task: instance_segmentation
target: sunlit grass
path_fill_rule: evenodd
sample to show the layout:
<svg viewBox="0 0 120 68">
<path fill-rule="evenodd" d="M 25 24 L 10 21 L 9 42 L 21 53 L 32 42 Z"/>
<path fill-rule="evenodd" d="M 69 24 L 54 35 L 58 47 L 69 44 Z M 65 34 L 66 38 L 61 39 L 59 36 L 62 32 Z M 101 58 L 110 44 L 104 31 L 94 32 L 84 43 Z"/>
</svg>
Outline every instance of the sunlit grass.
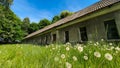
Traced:
<svg viewBox="0 0 120 68">
<path fill-rule="evenodd" d="M 118 45 L 111 43 L 110 44 L 106 43 L 100 43 L 96 42 L 96 43 L 89 42 L 89 43 L 85 45 L 79 44 L 74 45 L 74 46 L 69 43 L 65 44 L 66 45 L 57 44 L 53 44 L 46 46 L 40 46 L 28 44 L 24 44 L 2 45 L 0 47 L 0 68 L 119 68 L 120 66 L 120 49 L 119 45 Z"/>
</svg>

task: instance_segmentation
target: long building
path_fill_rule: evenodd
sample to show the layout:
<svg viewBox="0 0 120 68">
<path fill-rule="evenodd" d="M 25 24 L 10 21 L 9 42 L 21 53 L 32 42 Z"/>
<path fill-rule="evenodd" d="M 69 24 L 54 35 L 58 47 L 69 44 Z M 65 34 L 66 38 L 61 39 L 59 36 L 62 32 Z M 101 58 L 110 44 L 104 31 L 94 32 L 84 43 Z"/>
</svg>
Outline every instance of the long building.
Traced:
<svg viewBox="0 0 120 68">
<path fill-rule="evenodd" d="M 84 9 L 77 12 L 72 15 L 58 21 L 57 22 L 47 26 L 46 27 L 35 32 L 30 34 L 24 38 L 24 42 L 26 43 L 39 44 L 43 44 L 60 43 L 66 43 L 68 42 L 73 43 L 77 43 L 89 41 L 98 41 L 102 39 L 106 40 L 107 41 L 119 41 L 120 39 L 120 0 L 102 0 Z"/>
</svg>

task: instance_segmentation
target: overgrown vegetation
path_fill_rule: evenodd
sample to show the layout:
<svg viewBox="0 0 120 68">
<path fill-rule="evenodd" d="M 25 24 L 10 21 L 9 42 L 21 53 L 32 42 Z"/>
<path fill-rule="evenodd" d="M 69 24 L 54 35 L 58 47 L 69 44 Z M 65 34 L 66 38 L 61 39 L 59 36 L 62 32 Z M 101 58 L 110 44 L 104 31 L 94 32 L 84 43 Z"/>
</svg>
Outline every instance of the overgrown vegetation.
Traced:
<svg viewBox="0 0 120 68">
<path fill-rule="evenodd" d="M 85 45 L 81 44 L 74 45 L 74 46 L 69 43 L 68 43 L 64 45 L 60 45 L 54 44 L 43 46 L 30 45 L 26 44 L 22 44 L 6 45 L 0 46 L 0 67 L 3 68 L 119 68 L 120 66 L 120 48 L 118 43 L 118 45 L 111 43 L 100 43 L 96 42 L 96 43 L 89 42 L 89 43 Z"/>
<path fill-rule="evenodd" d="M 13 3 L 13 0 L 0 0 L 0 43 L 16 43 L 21 42 L 22 39 L 29 34 L 34 32 L 40 29 L 44 28 L 44 27 L 56 22 L 59 20 L 64 18 L 70 15 L 72 15 L 72 13 L 68 11 L 65 11 L 61 12 L 61 14 L 54 17 L 53 17 L 52 21 L 51 21 L 47 19 L 43 19 L 38 22 L 39 23 L 33 22 L 31 24 L 29 17 L 24 18 L 23 21 L 18 17 L 14 14 L 10 8 L 10 7 Z"/>
</svg>

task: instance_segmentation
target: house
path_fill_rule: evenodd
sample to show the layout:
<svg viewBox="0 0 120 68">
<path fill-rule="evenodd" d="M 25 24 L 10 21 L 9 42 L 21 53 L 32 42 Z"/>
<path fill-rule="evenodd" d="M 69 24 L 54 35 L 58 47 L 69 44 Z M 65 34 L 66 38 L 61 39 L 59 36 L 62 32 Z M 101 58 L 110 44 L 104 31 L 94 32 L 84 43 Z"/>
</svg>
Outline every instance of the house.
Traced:
<svg viewBox="0 0 120 68">
<path fill-rule="evenodd" d="M 49 44 L 57 42 L 58 43 L 66 43 L 68 42 L 73 43 L 77 43 L 87 41 L 98 41 L 102 39 L 106 40 L 107 41 L 119 41 L 120 39 L 120 0 L 102 0 L 84 9 L 77 12 L 72 15 L 58 21 L 57 22 L 45 27 L 45 28 L 39 30 L 33 33 L 32 33 L 25 37 L 24 42 L 28 43 L 43 44 Z"/>
</svg>

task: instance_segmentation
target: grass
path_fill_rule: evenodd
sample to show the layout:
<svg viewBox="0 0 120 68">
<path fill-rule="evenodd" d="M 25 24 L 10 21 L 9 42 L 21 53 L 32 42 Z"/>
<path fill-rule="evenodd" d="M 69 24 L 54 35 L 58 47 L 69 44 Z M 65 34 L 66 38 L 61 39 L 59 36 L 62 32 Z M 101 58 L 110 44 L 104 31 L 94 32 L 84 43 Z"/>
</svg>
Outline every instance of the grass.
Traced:
<svg viewBox="0 0 120 68">
<path fill-rule="evenodd" d="M 0 47 L 0 68 L 119 68 L 120 66 L 120 50 L 119 45 L 116 45 L 112 43 L 108 44 L 109 43 L 100 43 L 96 42 L 96 43 L 89 42 L 88 44 L 84 45 L 78 44 L 74 46 L 73 46 L 69 43 L 68 43 L 64 45 L 52 44 L 48 46 L 39 46 L 28 44 L 24 44 L 2 45 Z M 107 55 L 106 57 L 104 56 Z M 96 55 L 95 53 L 96 51 Z"/>
</svg>

